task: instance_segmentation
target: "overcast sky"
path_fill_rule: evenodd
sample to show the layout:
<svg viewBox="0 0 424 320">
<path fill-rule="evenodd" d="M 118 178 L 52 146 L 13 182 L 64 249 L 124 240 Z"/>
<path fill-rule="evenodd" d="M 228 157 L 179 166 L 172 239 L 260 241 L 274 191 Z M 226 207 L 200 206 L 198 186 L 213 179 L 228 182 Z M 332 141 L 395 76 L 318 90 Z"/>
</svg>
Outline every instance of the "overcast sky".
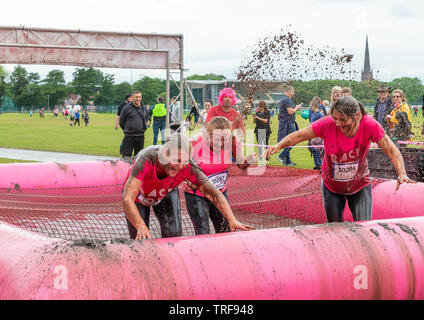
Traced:
<svg viewBox="0 0 424 320">
<path fill-rule="evenodd" d="M 294 1 L 276 0 L 244 1 L 232 0 L 177 0 L 75 0 L 69 1 L 47 0 L 2 1 L 0 13 L 0 25 L 50 28 L 143 33 L 184 34 L 185 66 L 189 70 L 186 75 L 197 73 L 217 73 L 233 79 L 242 58 L 255 42 L 271 34 L 279 32 L 281 28 L 289 24 L 308 42 L 317 46 L 329 45 L 335 48 L 343 48 L 354 55 L 354 60 L 359 69 L 363 64 L 366 37 L 368 33 L 372 68 L 379 71 L 378 78 L 384 81 L 390 81 L 394 78 L 402 76 L 418 77 L 424 81 L 424 2 L 420 0 L 392 1 L 380 0 L 369 1 L 329 0 L 298 0 Z M 102 71 L 114 74 L 116 82 L 127 81 L 136 80 L 143 75 L 165 77 L 165 71 L 137 70 L 101 69 Z M 25 66 L 29 72 L 39 72 L 43 78 L 51 68 L 65 70 L 67 82 L 71 80 L 73 68 L 58 66 Z M 7 71 L 12 71 L 15 66 L 5 65 Z"/>
</svg>

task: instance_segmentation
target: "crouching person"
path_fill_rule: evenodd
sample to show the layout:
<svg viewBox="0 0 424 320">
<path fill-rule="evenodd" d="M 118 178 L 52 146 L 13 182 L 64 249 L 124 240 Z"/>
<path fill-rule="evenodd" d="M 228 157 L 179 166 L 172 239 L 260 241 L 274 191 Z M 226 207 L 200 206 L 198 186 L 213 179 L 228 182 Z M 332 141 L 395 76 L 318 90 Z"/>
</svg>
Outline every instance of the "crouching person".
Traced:
<svg viewBox="0 0 424 320">
<path fill-rule="evenodd" d="M 143 150 L 137 155 L 124 183 L 123 198 L 123 207 L 127 221 L 131 239 L 151 239 L 149 227 L 150 206 L 154 212 L 160 223 L 162 237 L 177 237 L 182 235 L 181 213 L 178 186 L 185 181 L 199 189 L 210 201 L 216 205 L 229 222 L 231 232 L 238 230 L 251 230 L 251 227 L 240 223 L 235 217 L 226 198 L 208 179 L 194 161 L 190 159 L 192 147 L 188 137 L 178 132 L 170 136 L 162 146 L 152 146 Z"/>
</svg>

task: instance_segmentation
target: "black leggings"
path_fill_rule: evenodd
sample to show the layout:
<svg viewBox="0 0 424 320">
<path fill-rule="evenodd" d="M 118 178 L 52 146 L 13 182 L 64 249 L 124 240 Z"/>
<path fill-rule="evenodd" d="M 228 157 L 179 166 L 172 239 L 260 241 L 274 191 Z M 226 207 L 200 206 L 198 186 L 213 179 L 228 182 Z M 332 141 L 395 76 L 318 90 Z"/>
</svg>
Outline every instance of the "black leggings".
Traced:
<svg viewBox="0 0 424 320">
<path fill-rule="evenodd" d="M 322 197 L 327 218 L 327 223 L 340 222 L 344 222 L 343 215 L 346 203 L 346 199 L 352 213 L 354 221 L 367 221 L 372 220 L 372 189 L 371 185 L 364 188 L 357 193 L 352 195 L 345 195 L 333 193 L 322 183 Z"/>
<path fill-rule="evenodd" d="M 175 189 L 167 195 L 159 204 L 153 206 L 153 210 L 155 214 L 159 221 L 161 230 L 161 234 L 163 238 L 178 237 L 182 235 L 181 209 L 180 204 L 180 199 L 178 189 Z M 135 202 L 140 215 L 147 227 L 149 227 L 150 207 L 142 205 L 141 203 Z M 130 221 L 126 218 L 131 239 L 135 239 L 137 234 L 137 230 L 130 222 Z"/>
<path fill-rule="evenodd" d="M 213 224 L 216 233 L 220 233 L 229 232 L 230 228 L 229 224 L 227 220 L 219 210 L 211 201 L 204 197 L 199 196 L 186 192 L 185 194 L 186 204 L 187 210 L 189 214 L 195 230 L 196 235 L 210 234 L 209 217 Z M 225 191 L 223 194 L 226 198 L 228 200 L 227 192 Z"/>
</svg>

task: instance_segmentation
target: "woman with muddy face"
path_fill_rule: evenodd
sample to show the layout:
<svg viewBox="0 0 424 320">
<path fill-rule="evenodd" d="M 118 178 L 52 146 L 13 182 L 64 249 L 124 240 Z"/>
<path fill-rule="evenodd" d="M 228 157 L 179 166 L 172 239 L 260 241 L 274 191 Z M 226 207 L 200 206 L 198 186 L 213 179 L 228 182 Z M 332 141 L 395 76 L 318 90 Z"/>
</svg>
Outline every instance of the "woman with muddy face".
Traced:
<svg viewBox="0 0 424 320">
<path fill-rule="evenodd" d="M 274 147 L 270 147 L 266 153 L 267 158 L 280 150 L 317 137 L 323 138 L 325 153 L 322 169 L 322 196 L 328 222 L 344 222 L 343 215 L 345 205 L 347 200 L 355 221 L 364 221 L 372 219 L 372 192 L 367 157 L 371 142 L 376 142 L 393 164 L 398 174 L 396 191 L 404 183 L 416 183 L 407 176 L 402 155 L 377 121 L 367 115 L 363 107 L 357 100 L 350 96 L 345 96 L 336 101 L 330 111 L 330 115 L 315 122 L 309 127 L 291 134 Z"/>
<path fill-rule="evenodd" d="M 198 166 L 190 157 L 192 150 L 191 144 L 187 136 L 179 133 L 173 133 L 165 142 L 164 146 L 150 146 L 139 153 L 128 173 L 123 192 L 123 207 L 127 222 L 131 239 L 151 239 L 149 227 L 150 206 L 152 208 L 160 223 L 162 237 L 177 237 L 182 235 L 182 227 L 178 186 L 185 181 L 197 189 L 212 203 L 218 208 L 227 219 L 229 224 L 229 231 L 244 230 L 250 230 L 250 227 L 240 224 L 234 216 L 226 198 L 222 194 L 208 179 Z"/>
<path fill-rule="evenodd" d="M 224 117 L 215 117 L 207 124 L 207 128 L 205 132 L 194 138 L 192 142 L 193 146 L 192 158 L 198 165 L 206 175 L 211 183 L 219 190 L 228 201 L 227 190 L 228 168 L 232 165 L 234 158 L 239 167 L 244 170 L 250 165 L 257 162 L 257 155 L 254 153 L 245 158 L 242 152 L 241 146 L 237 138 L 232 134 L 230 121 Z M 228 232 L 231 228 L 231 221 L 224 212 L 199 190 L 188 185 L 185 188 L 185 195 L 187 210 L 193 223 L 196 234 L 210 234 L 209 219 L 210 217 L 216 233 Z M 248 229 L 253 229 L 249 226 L 241 225 Z"/>
</svg>

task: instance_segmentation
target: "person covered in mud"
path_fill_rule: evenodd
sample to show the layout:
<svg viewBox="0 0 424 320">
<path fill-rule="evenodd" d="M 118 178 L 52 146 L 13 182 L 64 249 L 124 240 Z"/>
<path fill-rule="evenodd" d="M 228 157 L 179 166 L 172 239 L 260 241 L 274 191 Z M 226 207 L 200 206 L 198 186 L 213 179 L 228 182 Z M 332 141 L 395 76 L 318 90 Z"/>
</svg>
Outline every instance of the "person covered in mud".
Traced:
<svg viewBox="0 0 424 320">
<path fill-rule="evenodd" d="M 227 190 L 228 169 L 232 164 L 234 158 L 239 168 L 245 170 L 250 164 L 257 163 L 258 159 L 257 154 L 253 153 L 245 158 L 242 151 L 242 148 L 238 140 L 233 134 L 231 130 L 231 122 L 224 117 L 219 116 L 214 118 L 207 124 L 207 128 L 204 132 L 193 139 L 192 143 L 193 147 L 192 158 L 207 176 L 209 180 L 221 193 L 228 201 Z M 230 225 L 226 217 L 214 203 L 199 190 L 188 183 L 185 187 L 185 195 L 187 210 L 193 223 L 196 234 L 210 234 L 209 219 L 211 219 L 216 233 L 230 232 Z"/>
<path fill-rule="evenodd" d="M 323 138 L 325 153 L 322 169 L 322 196 L 328 223 L 343 222 L 343 212 L 347 201 L 355 221 L 366 221 L 372 219 L 372 190 L 367 158 L 371 142 L 375 142 L 387 156 L 394 166 L 398 175 L 396 191 L 404 183 L 415 183 L 407 175 L 401 153 L 384 131 L 380 124 L 374 119 L 366 114 L 364 107 L 354 98 L 350 96 L 344 96 L 334 103 L 330 111 L 330 116 L 322 118 L 306 128 L 289 135 L 277 145 L 269 148 L 266 153 L 267 158 L 282 149 L 317 137 Z"/>
<path fill-rule="evenodd" d="M 411 142 L 414 136 L 412 130 L 412 124 L 411 111 L 404 94 L 402 90 L 398 89 L 393 91 L 393 108 L 390 114 L 385 117 L 390 127 L 392 139 L 404 141 L 409 140 Z"/>
<path fill-rule="evenodd" d="M 150 146 L 139 153 L 129 171 L 124 184 L 122 201 L 131 239 L 151 239 L 149 224 L 150 208 L 151 206 L 160 223 L 162 237 L 177 237 L 182 235 L 182 227 L 178 186 L 185 181 L 197 188 L 208 200 L 212 202 L 227 219 L 230 231 L 243 230 L 251 230 L 251 227 L 240 223 L 235 217 L 224 195 L 212 184 L 194 161 L 190 159 L 192 148 L 189 138 L 183 134 L 175 133 L 166 139 L 164 146 Z"/>
</svg>

